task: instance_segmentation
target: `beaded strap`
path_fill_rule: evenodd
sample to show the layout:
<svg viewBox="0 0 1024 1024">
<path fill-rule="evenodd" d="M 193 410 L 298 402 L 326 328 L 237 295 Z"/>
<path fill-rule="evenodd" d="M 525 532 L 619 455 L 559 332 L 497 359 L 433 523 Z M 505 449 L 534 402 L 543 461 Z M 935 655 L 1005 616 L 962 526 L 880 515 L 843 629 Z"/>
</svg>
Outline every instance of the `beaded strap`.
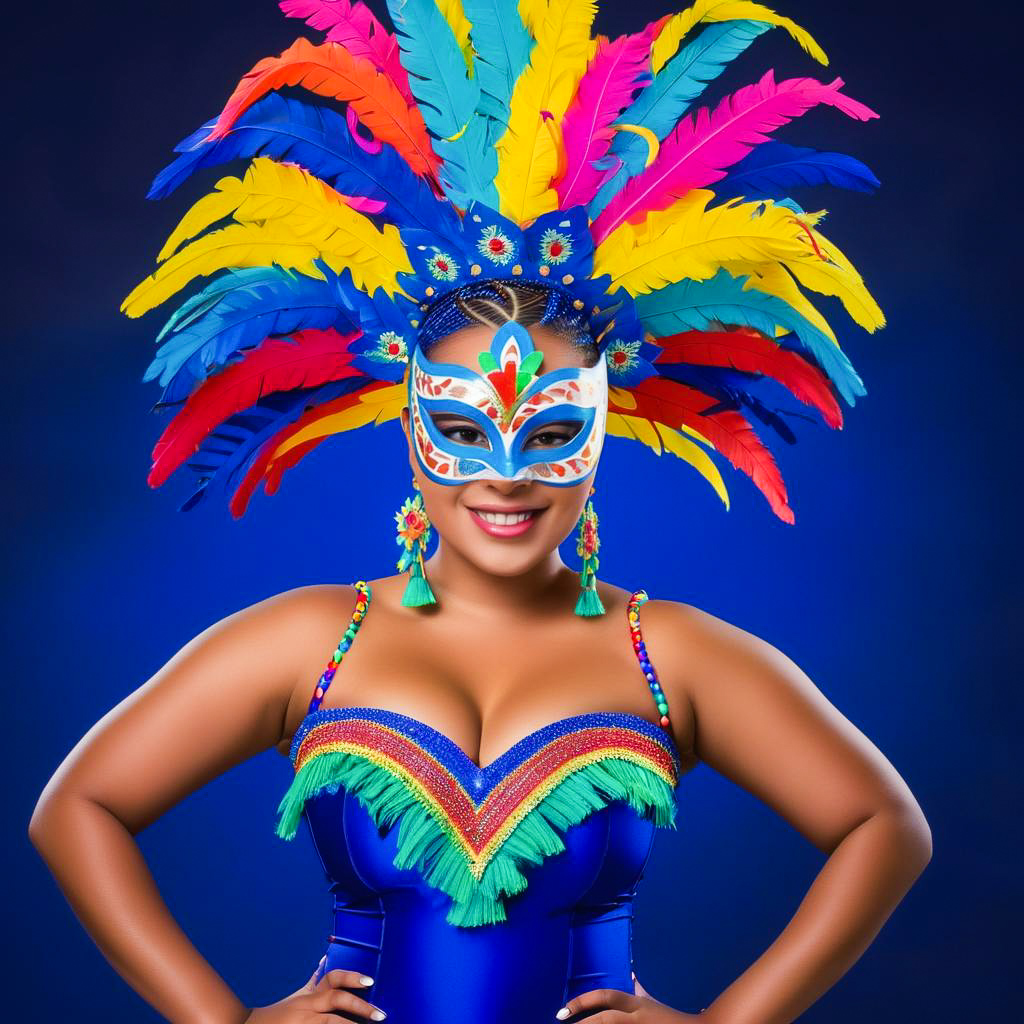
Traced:
<svg viewBox="0 0 1024 1024">
<path fill-rule="evenodd" d="M 659 683 L 656 672 L 649 658 L 643 638 L 639 622 L 639 608 L 649 600 L 649 596 L 645 590 L 641 589 L 633 592 L 627 605 L 627 613 L 632 642 L 636 654 L 660 715 L 660 724 L 665 730 L 670 730 L 669 708 L 666 697 Z"/>
<path fill-rule="evenodd" d="M 319 706 L 344 655 L 348 651 L 363 620 L 372 596 L 371 588 L 365 581 L 359 580 L 353 584 L 359 593 L 349 624 L 342 638 L 327 664 L 316 686 L 309 708 L 310 713 Z"/>
</svg>

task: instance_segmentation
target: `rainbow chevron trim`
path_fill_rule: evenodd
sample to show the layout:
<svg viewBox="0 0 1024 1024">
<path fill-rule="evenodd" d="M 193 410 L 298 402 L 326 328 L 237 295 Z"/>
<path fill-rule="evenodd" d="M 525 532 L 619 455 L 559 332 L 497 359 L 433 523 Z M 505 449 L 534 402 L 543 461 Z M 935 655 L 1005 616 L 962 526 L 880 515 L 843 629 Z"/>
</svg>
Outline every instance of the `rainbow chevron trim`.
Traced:
<svg viewBox="0 0 1024 1024">
<path fill-rule="evenodd" d="M 562 719 L 523 738 L 490 764 L 480 769 L 450 738 L 418 720 L 398 713 L 370 708 L 332 708 L 313 711 L 296 732 L 290 752 L 296 775 L 279 807 L 278 835 L 293 838 L 306 800 L 326 787 L 344 787 L 360 799 L 379 826 L 388 826 L 409 813 L 422 819 L 402 832 L 420 838 L 399 849 L 394 865 L 417 868 L 426 881 L 453 896 L 449 922 L 466 925 L 490 923 L 506 919 L 499 897 L 520 891 L 527 883 L 519 868 L 565 849 L 559 834 L 613 800 L 622 800 L 660 826 L 675 827 L 675 792 L 680 774 L 679 754 L 663 730 L 640 716 L 622 712 L 593 712 Z M 449 840 L 441 845 L 435 841 L 439 833 Z"/>
</svg>

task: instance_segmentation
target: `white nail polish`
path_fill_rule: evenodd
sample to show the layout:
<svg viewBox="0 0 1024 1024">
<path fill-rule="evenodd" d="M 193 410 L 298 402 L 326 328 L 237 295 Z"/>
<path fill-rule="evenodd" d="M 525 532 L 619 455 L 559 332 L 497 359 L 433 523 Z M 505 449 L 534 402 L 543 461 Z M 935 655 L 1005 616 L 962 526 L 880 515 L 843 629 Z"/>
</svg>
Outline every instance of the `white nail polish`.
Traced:
<svg viewBox="0 0 1024 1024">
<path fill-rule="evenodd" d="M 360 982 L 365 986 L 371 986 L 374 982 L 374 978 L 364 975 L 360 975 Z"/>
<path fill-rule="evenodd" d="M 386 1015 L 385 1013 L 379 1010 L 374 1010 L 371 1015 L 371 1019 L 376 1021 L 380 1021 L 384 1019 Z"/>
<path fill-rule="evenodd" d="M 571 1012 L 568 1008 L 563 1007 L 556 1014 L 556 1018 L 560 1020 L 564 1020 L 570 1016 Z"/>
</svg>

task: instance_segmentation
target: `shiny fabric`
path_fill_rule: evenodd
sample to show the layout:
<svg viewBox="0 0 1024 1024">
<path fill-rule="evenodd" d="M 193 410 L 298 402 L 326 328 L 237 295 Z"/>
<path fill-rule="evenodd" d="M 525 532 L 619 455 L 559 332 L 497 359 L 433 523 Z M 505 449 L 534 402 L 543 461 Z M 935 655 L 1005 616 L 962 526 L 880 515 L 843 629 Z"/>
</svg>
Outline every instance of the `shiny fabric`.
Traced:
<svg viewBox="0 0 1024 1024">
<path fill-rule="evenodd" d="M 474 927 L 457 927 L 445 921 L 451 899 L 412 870 L 395 868 L 397 825 L 381 834 L 361 802 L 342 787 L 332 785 L 317 792 L 305 804 L 304 821 L 324 870 L 333 899 L 333 922 L 322 971 L 346 967 L 372 976 L 376 983 L 363 994 L 387 1013 L 387 1022 L 404 1024 L 548 1024 L 567 999 L 591 989 L 606 987 L 632 992 L 632 903 L 650 853 L 657 825 L 623 802 L 611 802 L 564 831 L 565 850 L 526 868 L 527 888 L 506 900 L 507 921 Z M 482 770 L 446 736 L 414 719 L 381 710 L 380 716 L 448 765 L 468 792 L 482 795 L 499 786 L 540 750 L 597 726 L 627 733 L 639 744 L 656 742 L 678 769 L 678 752 L 661 728 L 639 716 L 621 712 L 599 712 L 563 719 L 524 738 Z M 346 717 L 352 709 L 312 710 L 292 740 L 293 761 L 305 737 L 326 719 Z M 362 717 L 374 709 L 356 709 Z"/>
</svg>

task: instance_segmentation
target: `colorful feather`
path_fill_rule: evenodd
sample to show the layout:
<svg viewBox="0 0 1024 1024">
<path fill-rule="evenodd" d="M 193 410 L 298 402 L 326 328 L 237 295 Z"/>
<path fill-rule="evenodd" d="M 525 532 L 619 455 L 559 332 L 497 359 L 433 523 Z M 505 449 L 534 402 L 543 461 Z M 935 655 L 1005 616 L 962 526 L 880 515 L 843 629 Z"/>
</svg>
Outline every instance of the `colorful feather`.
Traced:
<svg viewBox="0 0 1024 1024">
<path fill-rule="evenodd" d="M 148 479 L 149 486 L 158 487 L 198 448 L 199 444 L 222 422 L 231 416 L 256 404 L 264 395 L 273 392 L 315 387 L 359 373 L 350 366 L 353 356 L 347 347 L 359 334 L 343 335 L 332 329 L 299 331 L 287 338 L 269 339 L 238 361 L 208 379 L 190 396 L 181 410 L 169 423 L 154 448 L 152 455 L 153 464 Z"/>
<path fill-rule="evenodd" d="M 690 105 L 716 77 L 759 36 L 770 29 L 770 25 L 753 21 L 737 21 L 710 25 L 688 44 L 654 77 L 652 82 L 623 113 L 619 120 L 620 130 L 612 140 L 611 153 L 623 163 L 603 185 L 588 209 L 592 219 L 596 218 L 632 176 L 638 174 L 653 162 L 662 141 L 675 128 Z M 653 146 L 647 135 L 654 135 Z"/>
<path fill-rule="evenodd" d="M 785 350 L 772 340 L 747 327 L 723 332 L 692 331 L 661 338 L 657 341 L 663 351 L 653 360 L 655 364 L 677 363 L 698 366 L 731 367 L 740 371 L 769 377 L 786 387 L 798 400 L 817 409 L 829 427 L 840 428 L 843 421 L 842 412 L 822 372 L 795 352 Z"/>
<path fill-rule="evenodd" d="M 353 56 L 342 44 L 329 42 L 317 46 L 301 37 L 279 57 L 263 59 L 243 78 L 227 103 L 209 136 L 211 142 L 223 137 L 244 111 L 270 91 L 286 86 L 302 86 L 319 95 L 350 103 L 364 126 L 378 139 L 393 146 L 405 159 L 415 173 L 436 179 L 439 163 L 432 149 L 421 111 L 414 105 L 410 106 L 389 76 L 382 73 L 368 60 Z"/>
<path fill-rule="evenodd" d="M 303 19 L 313 28 L 326 31 L 326 41 L 341 43 L 353 56 L 366 58 L 379 70 L 386 73 L 411 106 L 414 102 L 407 73 L 401 64 L 397 40 L 385 29 L 366 4 L 349 0 L 280 0 L 279 6 L 286 15 Z"/>
<path fill-rule="evenodd" d="M 717 22 L 744 19 L 763 22 L 770 25 L 784 28 L 808 54 L 823 65 L 828 65 L 828 57 L 810 34 L 788 18 L 782 17 L 763 5 L 742 0 L 698 0 L 692 7 L 669 20 L 652 46 L 652 70 L 657 74 L 677 50 L 681 41 L 698 22 L 705 21 Z"/>
<path fill-rule="evenodd" d="M 233 159 L 260 156 L 297 163 L 341 193 L 386 202 L 385 215 L 393 223 L 428 229 L 447 236 L 459 230 L 459 219 L 450 204 L 438 199 L 422 178 L 415 175 L 393 147 L 381 143 L 375 153 L 369 153 L 355 141 L 345 118 L 336 112 L 272 92 L 249 108 L 223 137 L 215 142 L 205 141 L 216 119 L 211 120 L 176 147 L 182 155 L 156 176 L 147 198 L 164 198 L 199 169 L 220 165 Z"/>
<path fill-rule="evenodd" d="M 371 423 L 383 422 L 396 417 L 407 398 L 405 386 L 373 380 L 361 388 L 327 401 L 311 404 L 270 436 L 265 438 L 247 462 L 244 472 L 228 505 L 234 518 L 241 518 L 261 480 L 279 478 L 282 471 L 294 465 L 320 443 L 335 433 Z M 325 421 L 331 421 L 338 429 L 324 428 Z M 274 473 L 274 464 L 279 462 L 280 468 Z"/>
<path fill-rule="evenodd" d="M 276 266 L 229 270 L 187 303 L 168 322 L 157 340 L 165 339 L 142 380 L 158 379 L 165 389 L 156 408 L 180 403 L 212 372 L 227 364 L 238 352 L 256 347 L 265 337 L 287 335 L 304 330 L 338 327 L 348 330 L 352 323 L 344 310 L 345 281 L 321 262 L 316 266 L 323 279 L 293 273 Z"/>
<path fill-rule="evenodd" d="M 559 169 L 561 148 L 558 130 L 591 56 L 590 30 L 596 13 L 594 0 L 565 0 L 550 6 L 545 15 L 528 65 L 517 82 L 511 98 L 508 128 L 498 143 L 499 168 L 496 183 L 500 201 L 500 212 L 516 223 L 523 224 L 558 207 L 558 197 L 550 186 Z"/>
<path fill-rule="evenodd" d="M 810 78 L 793 78 L 776 84 L 770 68 L 760 81 L 724 98 L 712 113 L 703 107 L 692 117 L 684 119 L 663 145 L 657 158 L 649 168 L 629 181 L 625 187 L 604 209 L 593 225 L 594 241 L 600 242 L 625 221 L 633 220 L 649 211 L 663 209 L 673 200 L 693 189 L 707 186 L 725 177 L 725 169 L 743 158 L 753 147 L 766 140 L 769 133 L 819 104 L 827 104 L 856 119 L 865 120 L 878 116 L 873 110 L 839 92 L 844 80 L 837 78 L 827 85 Z"/>
<path fill-rule="evenodd" d="M 518 11 L 521 22 L 534 39 L 538 38 L 550 5 L 551 0 L 518 0 Z"/>
<path fill-rule="evenodd" d="M 555 183 L 560 209 L 583 204 L 592 199 L 605 173 L 601 164 L 607 154 L 614 131 L 614 122 L 630 102 L 636 90 L 649 82 L 648 63 L 652 30 L 622 37 L 612 42 L 601 39 L 595 55 L 582 78 L 562 125 L 567 167 L 564 176 Z"/>
<path fill-rule="evenodd" d="M 716 403 L 701 392 L 675 381 L 653 376 L 627 390 L 635 403 L 633 414 L 678 430 L 684 423 L 706 436 L 717 451 L 727 458 L 732 465 L 748 476 L 765 496 L 776 515 L 787 523 L 794 523 L 794 514 L 789 506 L 786 488 L 774 459 L 742 414 L 732 410 L 714 411 Z M 622 411 L 610 395 L 609 413 Z"/>
</svg>

